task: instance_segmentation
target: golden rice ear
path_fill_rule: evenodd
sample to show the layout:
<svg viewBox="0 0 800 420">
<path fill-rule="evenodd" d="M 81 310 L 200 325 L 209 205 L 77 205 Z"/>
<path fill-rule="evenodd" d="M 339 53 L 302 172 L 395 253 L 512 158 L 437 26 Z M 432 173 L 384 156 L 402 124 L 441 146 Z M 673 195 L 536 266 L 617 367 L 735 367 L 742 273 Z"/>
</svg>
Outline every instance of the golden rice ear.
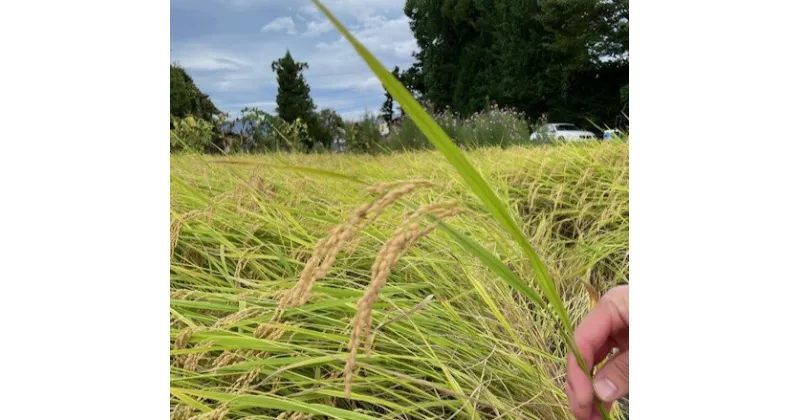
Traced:
<svg viewBox="0 0 800 420">
<path fill-rule="evenodd" d="M 590 309 L 595 307 L 599 299 L 599 294 L 596 290 L 590 283 L 586 281 L 581 281 L 588 295 L 590 303 Z"/>
</svg>

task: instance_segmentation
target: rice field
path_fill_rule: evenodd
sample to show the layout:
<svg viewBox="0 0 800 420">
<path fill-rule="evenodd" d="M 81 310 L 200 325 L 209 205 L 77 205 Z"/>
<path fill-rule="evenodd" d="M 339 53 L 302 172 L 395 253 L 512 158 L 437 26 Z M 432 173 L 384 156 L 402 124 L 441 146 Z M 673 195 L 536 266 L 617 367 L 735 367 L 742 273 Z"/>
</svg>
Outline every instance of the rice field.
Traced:
<svg viewBox="0 0 800 420">
<path fill-rule="evenodd" d="M 481 245 L 531 288 L 537 288 L 535 269 L 519 246 L 497 223 L 446 159 L 436 151 L 375 156 L 279 154 L 247 157 L 171 156 L 170 309 L 171 419 L 326 419 L 573 419 L 563 389 L 566 346 L 554 319 L 501 279 L 445 230 L 452 229 Z M 628 145 L 617 141 L 594 144 L 483 149 L 466 153 L 467 157 L 507 206 L 549 271 L 571 320 L 579 320 L 589 310 L 591 295 L 628 282 Z M 619 408 L 613 409 L 611 418 L 622 418 Z"/>
</svg>

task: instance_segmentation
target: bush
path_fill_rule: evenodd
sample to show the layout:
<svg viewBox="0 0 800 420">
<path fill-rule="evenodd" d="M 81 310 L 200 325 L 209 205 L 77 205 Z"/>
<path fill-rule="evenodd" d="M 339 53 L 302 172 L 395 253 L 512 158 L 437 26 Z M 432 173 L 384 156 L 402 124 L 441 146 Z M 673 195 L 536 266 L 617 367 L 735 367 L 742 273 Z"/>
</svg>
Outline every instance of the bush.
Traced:
<svg viewBox="0 0 800 420">
<path fill-rule="evenodd" d="M 407 117 L 403 117 L 400 121 L 399 124 L 392 128 L 386 141 L 387 147 L 391 150 L 399 151 L 406 150 L 414 150 L 431 149 L 433 147 L 411 119 Z"/>
<path fill-rule="evenodd" d="M 243 150 L 246 152 L 261 152 L 274 151 L 277 146 L 270 136 L 274 125 L 279 121 L 283 121 L 257 108 L 245 108 L 241 111 L 241 115 L 233 124 L 239 132 L 243 140 Z"/>
<path fill-rule="evenodd" d="M 170 141 L 171 151 L 188 151 L 201 153 L 206 152 L 214 137 L 214 128 L 212 123 L 202 119 L 196 118 L 191 114 L 183 118 L 178 118 L 172 117 L 172 123 L 173 127 L 170 131 Z"/>
<path fill-rule="evenodd" d="M 358 153 L 367 153 L 374 154 L 384 150 L 381 140 L 381 136 L 379 128 L 380 123 L 378 117 L 370 113 L 366 113 L 363 117 L 361 121 L 345 123 L 345 135 L 346 147 L 348 151 Z"/>
<path fill-rule="evenodd" d="M 507 146 L 524 144 L 528 143 L 529 133 L 528 126 L 523 113 L 510 109 L 500 109 L 496 106 L 492 106 L 489 110 L 476 113 L 466 119 L 461 119 L 448 110 L 434 114 L 434 118 L 442 128 L 458 145 L 470 148 L 493 146 L 507 147 Z M 427 149 L 432 147 L 410 118 L 406 117 L 393 127 L 386 142 L 389 149 L 394 150 L 412 150 Z"/>
<path fill-rule="evenodd" d="M 295 151 L 305 150 L 306 148 L 311 149 L 314 143 L 309 133 L 309 125 L 299 118 L 290 125 L 288 125 L 288 129 L 284 132 L 285 136 L 283 145 L 286 150 Z M 307 146 L 311 144 L 311 148 Z M 275 133 L 277 130 L 273 130 Z"/>
<path fill-rule="evenodd" d="M 324 129 L 316 118 L 310 122 L 306 122 L 299 118 L 290 124 L 281 118 L 255 108 L 244 108 L 239 118 L 232 123 L 244 141 L 243 151 L 250 153 L 262 153 L 280 151 L 310 151 L 316 147 L 315 143 L 320 143 L 324 145 L 324 141 L 319 140 L 320 135 L 317 131 Z"/>
<path fill-rule="evenodd" d="M 499 109 L 495 104 L 489 110 L 474 114 L 460 124 L 456 132 L 456 138 L 458 143 L 470 148 L 493 146 L 507 147 L 513 145 L 518 145 L 527 143 L 529 139 L 529 129 L 523 113 L 510 109 Z"/>
</svg>

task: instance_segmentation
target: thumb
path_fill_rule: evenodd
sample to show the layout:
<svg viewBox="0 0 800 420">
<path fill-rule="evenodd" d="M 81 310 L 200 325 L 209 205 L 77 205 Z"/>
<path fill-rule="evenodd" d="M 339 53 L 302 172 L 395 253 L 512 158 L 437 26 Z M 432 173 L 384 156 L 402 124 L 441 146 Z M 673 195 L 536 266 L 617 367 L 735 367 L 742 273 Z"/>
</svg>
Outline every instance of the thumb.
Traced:
<svg viewBox="0 0 800 420">
<path fill-rule="evenodd" d="M 626 350 L 609 360 L 595 376 L 594 383 L 594 389 L 596 394 L 599 399 L 605 402 L 612 402 L 627 395 L 629 391 L 629 352 Z"/>
</svg>

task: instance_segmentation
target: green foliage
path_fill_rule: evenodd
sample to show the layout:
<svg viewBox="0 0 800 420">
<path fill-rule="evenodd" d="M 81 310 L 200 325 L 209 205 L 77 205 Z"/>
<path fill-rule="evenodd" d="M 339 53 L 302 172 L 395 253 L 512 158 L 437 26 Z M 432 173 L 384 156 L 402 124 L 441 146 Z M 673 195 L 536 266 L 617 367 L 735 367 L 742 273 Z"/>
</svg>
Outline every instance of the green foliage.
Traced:
<svg viewBox="0 0 800 420">
<path fill-rule="evenodd" d="M 385 90 L 385 100 L 381 108 L 381 118 L 388 123 L 392 122 L 394 115 L 394 100 L 390 94 Z M 401 78 L 401 73 L 399 67 L 395 66 L 392 73 L 397 79 Z M 401 116 L 402 114 L 402 108 L 401 110 Z"/>
<path fill-rule="evenodd" d="M 213 117 L 220 114 L 220 112 L 211 101 L 207 95 L 203 94 L 195 84 L 193 80 L 184 69 L 177 64 L 170 64 L 170 115 L 178 118 L 182 118 L 191 115 L 207 121 L 211 121 Z"/>
<path fill-rule="evenodd" d="M 393 99 L 387 91 L 385 94 L 385 100 L 381 107 L 381 113 L 380 115 L 383 120 L 388 123 L 392 121 L 394 110 L 394 103 Z"/>
<path fill-rule="evenodd" d="M 392 74 L 396 79 L 401 80 L 401 84 L 402 83 L 404 83 L 402 80 L 403 79 L 403 75 L 398 66 L 395 66 L 392 72 Z M 397 106 L 400 111 L 401 116 L 405 115 L 405 114 L 402 108 L 403 107 Z M 394 106 L 394 99 L 392 103 Z M 387 95 L 392 96 L 388 94 L 388 92 L 387 91 Z"/>
<path fill-rule="evenodd" d="M 211 120 L 214 134 L 212 142 L 208 149 L 211 153 L 224 154 L 237 154 L 244 151 L 244 144 L 245 138 L 241 133 L 237 134 L 232 131 L 232 127 L 235 122 L 230 119 L 227 113 L 220 113 Z"/>
<path fill-rule="evenodd" d="M 274 127 L 280 123 L 284 123 L 284 121 L 262 110 L 255 108 L 244 108 L 241 112 L 241 114 L 237 121 L 241 135 L 244 139 L 243 149 L 247 152 L 256 152 L 277 151 L 280 143 L 277 138 L 273 135 Z"/>
<path fill-rule="evenodd" d="M 207 151 L 212 142 L 214 134 L 212 123 L 195 117 L 191 114 L 183 118 L 172 117 L 172 123 L 173 127 L 170 131 L 170 141 L 171 151 L 184 151 L 201 153 Z"/>
<path fill-rule="evenodd" d="M 323 144 L 319 142 L 315 142 L 310 152 L 314 154 L 324 154 L 328 152 L 329 152 L 329 148 L 324 146 Z"/>
<path fill-rule="evenodd" d="M 315 112 L 316 108 L 310 94 L 310 88 L 302 73 L 309 68 L 307 63 L 295 61 L 287 49 L 286 55 L 272 63 L 272 70 L 277 74 L 278 88 L 276 112 L 280 118 L 291 124 L 300 119 L 304 124 L 307 135 L 302 136 L 304 141 L 298 146 L 299 150 L 310 151 L 318 141 L 321 145 L 329 148 L 336 132 L 331 131 L 330 116 L 324 116 Z M 328 118 L 327 122 L 322 120 Z"/>
<path fill-rule="evenodd" d="M 387 147 L 390 150 L 398 151 L 431 149 L 432 145 L 410 118 L 402 118 L 399 124 L 391 128 L 390 133 L 386 141 Z"/>
<path fill-rule="evenodd" d="M 279 117 L 288 122 L 292 122 L 299 118 L 309 123 L 313 117 L 315 106 L 310 95 L 310 88 L 301 73 L 309 68 L 307 63 L 295 61 L 287 49 L 285 56 L 273 62 L 271 67 L 273 72 L 277 73 L 278 90 L 276 102 L 277 106 L 276 111 Z"/>
<path fill-rule="evenodd" d="M 329 149 L 334 139 L 339 139 L 344 138 L 345 124 L 341 116 L 334 110 L 329 108 L 325 108 L 320 111 L 316 117 L 320 127 L 322 135 L 315 140 L 323 146 Z"/>
<path fill-rule="evenodd" d="M 507 147 L 513 145 L 525 144 L 529 142 L 529 132 L 528 125 L 523 114 L 511 109 L 500 109 L 496 106 L 492 106 L 489 110 L 474 114 L 457 127 L 455 137 L 458 143 L 470 148 L 493 146 Z"/>
<path fill-rule="evenodd" d="M 588 118 L 599 124 L 611 123 L 622 108 L 618 90 L 628 83 L 628 0 L 622 0 L 449 0 L 442 2 L 423 0 L 407 0 L 405 11 L 420 49 L 416 57 L 418 61 L 401 79 L 406 87 L 412 85 L 441 112 L 448 106 L 457 114 L 468 115 L 485 108 L 486 100 L 522 111 L 531 119 L 547 111 L 554 119 L 572 121 Z"/>
<path fill-rule="evenodd" d="M 310 136 L 308 124 L 299 118 L 292 122 L 292 123 L 285 132 L 285 145 L 289 150 L 296 151 L 302 150 L 307 145 L 311 145 L 309 149 L 313 148 L 313 141 Z"/>
<path fill-rule="evenodd" d="M 346 147 L 349 152 L 360 153 L 368 153 L 373 154 L 381 152 L 383 148 L 381 145 L 380 122 L 378 117 L 370 113 L 366 113 L 359 122 L 345 122 L 345 135 Z"/>
<path fill-rule="evenodd" d="M 621 88 L 620 91 L 620 98 L 623 103 L 625 108 L 627 108 L 629 100 L 629 85 L 626 84 L 626 85 Z"/>
<path fill-rule="evenodd" d="M 471 148 L 497 146 L 502 147 L 525 144 L 529 142 L 529 134 L 528 125 L 522 113 L 509 109 L 501 109 L 496 106 L 492 106 L 487 110 L 475 113 L 467 118 L 460 118 L 448 110 L 432 115 L 436 122 L 458 145 Z M 387 147 L 392 150 L 411 150 L 426 149 L 432 146 L 410 118 L 403 118 L 397 126 L 392 128 L 387 140 Z"/>
<path fill-rule="evenodd" d="M 421 63 L 417 61 L 411 65 L 408 69 L 401 71 L 399 77 L 396 76 L 412 94 L 415 98 L 420 99 L 424 96 L 425 90 L 424 79 L 422 73 Z M 419 54 L 415 52 L 414 55 L 419 61 Z M 401 113 L 405 113 L 404 112 L 401 106 Z"/>
<path fill-rule="evenodd" d="M 313 144 L 310 137 L 308 125 L 301 119 L 297 119 L 291 123 L 289 123 L 280 118 L 273 117 L 267 120 L 270 128 L 265 141 L 266 148 L 270 151 L 283 151 L 294 152 L 307 151 L 307 145 Z"/>
</svg>

